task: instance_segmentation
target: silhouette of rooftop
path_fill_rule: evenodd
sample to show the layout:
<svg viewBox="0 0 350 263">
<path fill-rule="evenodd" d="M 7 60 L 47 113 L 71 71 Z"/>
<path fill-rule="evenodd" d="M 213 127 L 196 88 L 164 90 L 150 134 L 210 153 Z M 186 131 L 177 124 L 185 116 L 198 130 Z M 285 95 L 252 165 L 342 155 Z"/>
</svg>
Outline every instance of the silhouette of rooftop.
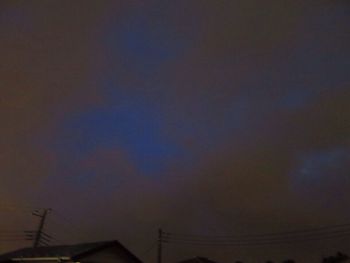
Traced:
<svg viewBox="0 0 350 263">
<path fill-rule="evenodd" d="M 111 241 L 98 242 L 90 243 L 86 243 L 71 245 L 50 246 L 44 247 L 30 247 L 24 248 L 0 255 L 0 262 L 10 261 L 11 259 L 28 258 L 61 258 L 78 259 L 85 256 L 99 251 L 107 248 L 115 246 L 121 250 L 136 262 L 141 263 L 143 262 L 139 259 L 119 242 L 115 240 Z"/>
</svg>

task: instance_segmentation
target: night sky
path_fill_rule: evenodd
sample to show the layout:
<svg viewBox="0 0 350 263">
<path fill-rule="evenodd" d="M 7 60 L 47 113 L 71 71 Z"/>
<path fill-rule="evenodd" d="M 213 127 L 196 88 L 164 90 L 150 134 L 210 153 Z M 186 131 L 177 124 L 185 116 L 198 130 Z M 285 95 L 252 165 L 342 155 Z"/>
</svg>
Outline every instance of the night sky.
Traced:
<svg viewBox="0 0 350 263">
<path fill-rule="evenodd" d="M 151 247 L 156 239 L 158 226 L 170 232 L 198 235 L 254 234 L 295 230 L 350 222 L 350 2 L 346 0 L 268 0 L 90 1 L 33 1 L 1 0 L 0 5 L 0 171 L 1 177 L 0 200 L 0 232 L 35 228 L 38 220 L 29 213 L 34 208 L 51 207 L 54 211 L 48 217 L 47 232 L 69 243 L 117 239 L 147 263 L 154 262 L 156 249 Z M 168 263 L 198 255 L 225 263 L 241 260 L 249 263 L 292 258 L 300 262 L 315 262 L 340 250 L 350 254 L 350 238 L 248 248 L 165 245 L 164 260 Z M 0 252 L 28 245 L 28 242 L 0 240 Z"/>
</svg>

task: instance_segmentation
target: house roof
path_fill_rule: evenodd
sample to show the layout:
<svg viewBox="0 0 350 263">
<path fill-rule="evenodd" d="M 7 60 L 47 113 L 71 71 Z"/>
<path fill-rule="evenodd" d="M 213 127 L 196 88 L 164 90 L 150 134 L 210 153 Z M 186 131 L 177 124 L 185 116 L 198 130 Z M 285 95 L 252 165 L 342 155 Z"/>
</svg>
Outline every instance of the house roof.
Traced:
<svg viewBox="0 0 350 263">
<path fill-rule="evenodd" d="M 207 259 L 209 258 L 201 257 L 197 257 L 199 256 L 192 258 L 188 259 L 178 262 L 179 263 L 217 263 L 214 261 Z"/>
<path fill-rule="evenodd" d="M 115 246 L 122 250 L 124 253 L 134 261 L 138 263 L 142 263 L 143 262 L 139 259 L 121 244 L 115 240 L 114 241 L 110 241 L 69 245 L 56 246 L 38 247 L 34 248 L 32 247 L 20 249 L 15 251 L 0 255 L 0 262 L 11 261 L 9 260 L 24 258 L 52 258 L 73 259 L 75 260 L 94 253 L 107 248 Z"/>
</svg>

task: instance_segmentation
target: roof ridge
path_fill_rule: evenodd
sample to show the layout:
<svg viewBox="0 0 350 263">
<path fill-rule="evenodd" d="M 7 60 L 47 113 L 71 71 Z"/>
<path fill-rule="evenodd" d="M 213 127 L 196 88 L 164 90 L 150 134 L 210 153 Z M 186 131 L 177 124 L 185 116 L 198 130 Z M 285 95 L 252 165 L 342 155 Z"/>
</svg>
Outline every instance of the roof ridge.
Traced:
<svg viewBox="0 0 350 263">
<path fill-rule="evenodd" d="M 119 247 L 137 262 L 143 262 L 127 249 L 117 240 L 110 240 L 108 241 L 103 241 L 80 243 L 76 244 L 62 245 L 53 246 L 37 247 L 26 247 L 19 249 L 0 255 L 0 262 L 4 260 L 8 260 L 12 258 L 17 258 L 24 257 L 22 258 L 45 257 L 62 257 L 77 258 L 82 257 L 100 250 L 114 245 Z"/>
</svg>

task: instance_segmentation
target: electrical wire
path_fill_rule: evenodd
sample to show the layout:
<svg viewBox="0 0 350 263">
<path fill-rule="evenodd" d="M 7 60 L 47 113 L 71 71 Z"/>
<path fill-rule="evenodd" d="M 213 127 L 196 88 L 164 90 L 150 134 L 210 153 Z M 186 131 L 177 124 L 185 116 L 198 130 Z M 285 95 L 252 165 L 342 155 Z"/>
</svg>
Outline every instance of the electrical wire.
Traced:
<svg viewBox="0 0 350 263">
<path fill-rule="evenodd" d="M 349 234 L 350 236 L 350 230 L 346 230 L 348 231 L 334 231 L 319 233 L 310 233 L 302 235 L 293 235 L 295 236 L 287 235 L 283 236 L 267 237 L 258 237 L 240 238 L 220 239 L 222 240 L 206 238 L 208 239 L 188 238 L 182 238 L 170 236 L 162 237 L 162 240 L 167 241 L 178 241 L 199 242 L 208 241 L 220 243 L 241 242 L 245 242 L 260 241 L 258 242 L 267 241 L 292 240 L 296 240 L 306 238 L 321 238 L 324 236 L 342 234 Z"/>
<path fill-rule="evenodd" d="M 239 235 L 234 236 L 232 235 L 218 236 L 190 235 L 180 234 L 182 235 L 166 232 L 161 236 L 161 241 L 165 243 L 174 244 L 200 245 L 213 246 L 250 246 L 282 244 L 295 243 L 309 241 L 316 241 L 334 238 L 344 238 L 350 236 L 350 224 L 345 224 L 341 225 L 336 225 L 324 227 L 305 229 L 301 230 L 280 232 L 278 233 Z"/>
<path fill-rule="evenodd" d="M 346 228 L 343 230 L 349 230 L 350 232 L 350 223 L 346 223 L 348 224 L 342 224 L 312 228 L 297 230 L 292 231 L 276 232 L 271 233 L 255 234 L 233 235 L 196 235 L 180 234 L 176 234 L 167 232 L 163 232 L 164 236 L 174 236 L 183 238 L 185 237 L 194 238 L 198 238 L 223 239 L 237 238 L 254 237 L 276 236 L 283 235 L 294 235 L 307 233 L 312 232 L 321 232 L 330 230 L 338 228 Z"/>
<path fill-rule="evenodd" d="M 151 246 L 144 251 L 141 255 L 143 257 L 147 255 L 149 253 L 155 248 L 158 243 L 158 240 L 154 242 L 154 244 L 153 242 Z"/>
<path fill-rule="evenodd" d="M 276 241 L 254 242 L 249 242 L 244 243 L 242 242 L 230 243 L 208 242 L 192 242 L 184 240 L 183 240 L 161 241 L 168 244 L 192 245 L 199 246 L 234 246 L 245 247 L 258 246 L 275 245 L 279 245 L 292 244 L 305 242 L 314 241 L 318 241 L 322 240 L 329 239 L 341 238 L 350 237 L 350 233 L 348 234 L 326 236 L 325 236 L 321 238 L 312 238 L 293 240 L 280 240 Z"/>
</svg>

